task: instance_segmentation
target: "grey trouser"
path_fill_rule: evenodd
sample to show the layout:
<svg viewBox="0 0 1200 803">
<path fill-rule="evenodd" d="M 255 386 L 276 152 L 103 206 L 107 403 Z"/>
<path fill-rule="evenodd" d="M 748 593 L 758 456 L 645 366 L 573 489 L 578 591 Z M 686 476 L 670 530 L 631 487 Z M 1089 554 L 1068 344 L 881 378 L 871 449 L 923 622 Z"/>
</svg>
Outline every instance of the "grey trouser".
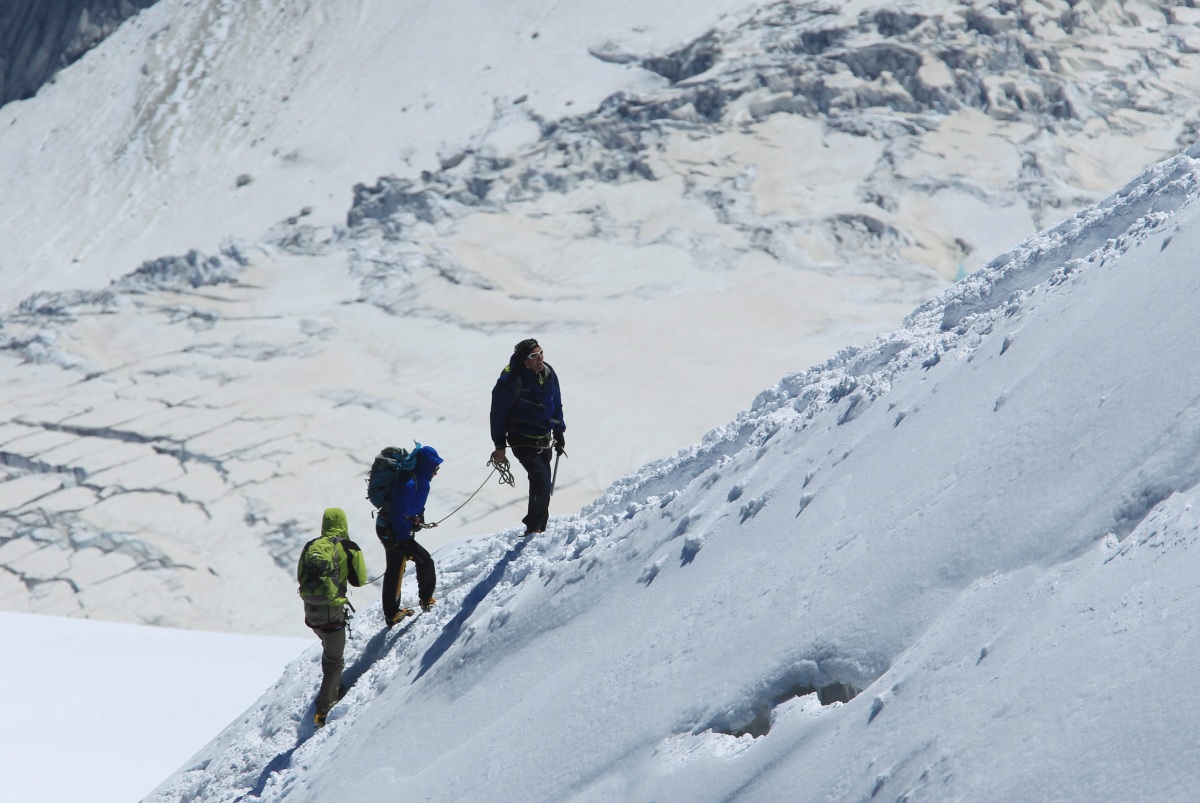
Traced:
<svg viewBox="0 0 1200 803">
<path fill-rule="evenodd" d="M 305 622 L 320 638 L 323 648 L 322 661 L 323 679 L 316 701 L 316 713 L 325 714 L 338 701 L 344 664 L 344 651 L 346 636 L 344 607 L 340 605 L 315 604 L 304 602 Z"/>
</svg>

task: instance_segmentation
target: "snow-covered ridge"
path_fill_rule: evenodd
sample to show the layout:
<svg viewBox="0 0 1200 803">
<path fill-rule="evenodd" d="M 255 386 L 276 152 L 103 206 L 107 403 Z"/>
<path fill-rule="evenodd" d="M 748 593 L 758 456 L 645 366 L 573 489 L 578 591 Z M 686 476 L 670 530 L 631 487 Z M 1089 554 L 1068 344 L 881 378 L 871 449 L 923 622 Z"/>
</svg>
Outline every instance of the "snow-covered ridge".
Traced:
<svg viewBox="0 0 1200 803">
<path fill-rule="evenodd" d="M 1200 151 L 1194 148 L 1154 168 L 1112 197 L 998 259 L 983 273 L 912 314 L 904 329 L 788 379 L 694 449 L 647 466 L 576 517 L 560 518 L 543 537 L 523 541 L 512 531 L 463 544 L 441 555 L 443 605 L 393 633 L 381 628 L 377 606 L 361 607 L 347 662 L 353 686 L 322 731 L 311 729 L 311 699 L 321 670 L 315 647 L 253 707 L 150 798 L 156 800 L 321 800 L 337 791 L 366 798 L 404 793 L 430 799 L 866 800 L 884 791 L 895 797 L 1089 800 L 1108 794 L 1171 798 L 1197 780 L 1191 763 L 1140 761 L 1114 781 L 1095 762 L 1124 761 L 1114 731 L 1149 745 L 1195 718 L 1197 706 L 1179 699 L 1129 700 L 1127 684 L 1164 676 L 1180 682 L 1200 646 L 1174 619 L 1194 609 L 1200 523 L 1195 510 L 1200 420 L 1192 310 L 1176 300 L 1200 292 L 1189 256 L 1200 238 L 1195 204 Z M 1029 747 L 1030 736 L 1078 714 L 1082 697 L 1089 726 Z M 845 704 L 812 693 L 833 687 L 849 691 Z M 1157 649 L 1170 632 L 1176 649 Z"/>
<path fill-rule="evenodd" d="M 1171 228 L 1173 219 L 1196 199 L 1200 185 L 1200 145 L 1195 145 L 1177 156 L 1153 167 L 1108 198 L 1028 240 L 909 314 L 902 328 L 877 338 L 873 343 L 846 348 L 820 366 L 784 378 L 777 387 L 761 392 L 750 409 L 731 423 L 713 430 L 695 447 L 652 464 L 618 482 L 583 514 L 619 511 L 643 497 L 660 495 L 660 481 L 677 482 L 679 471 L 697 477 L 752 441 L 766 442 L 784 425 L 801 428 L 828 409 L 839 406 L 839 425 L 859 415 L 867 405 L 890 391 L 897 376 L 919 367 L 926 371 L 945 359 L 969 360 L 1000 318 L 1017 315 L 1033 296 L 1072 280 L 1091 267 L 1104 265 L 1149 238 Z"/>
</svg>

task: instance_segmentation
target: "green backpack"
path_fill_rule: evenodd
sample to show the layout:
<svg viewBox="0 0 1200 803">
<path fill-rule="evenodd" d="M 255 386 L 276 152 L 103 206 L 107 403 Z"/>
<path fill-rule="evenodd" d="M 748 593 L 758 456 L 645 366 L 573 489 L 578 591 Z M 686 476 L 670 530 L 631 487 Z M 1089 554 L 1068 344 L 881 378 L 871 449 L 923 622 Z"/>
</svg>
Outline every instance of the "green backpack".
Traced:
<svg viewBox="0 0 1200 803">
<path fill-rule="evenodd" d="M 341 591 L 346 581 L 341 575 L 341 567 L 340 545 L 346 538 L 333 538 L 321 536 L 308 542 L 303 549 L 298 572 L 299 587 L 298 592 L 304 602 L 315 604 L 331 604 L 342 596 Z"/>
</svg>

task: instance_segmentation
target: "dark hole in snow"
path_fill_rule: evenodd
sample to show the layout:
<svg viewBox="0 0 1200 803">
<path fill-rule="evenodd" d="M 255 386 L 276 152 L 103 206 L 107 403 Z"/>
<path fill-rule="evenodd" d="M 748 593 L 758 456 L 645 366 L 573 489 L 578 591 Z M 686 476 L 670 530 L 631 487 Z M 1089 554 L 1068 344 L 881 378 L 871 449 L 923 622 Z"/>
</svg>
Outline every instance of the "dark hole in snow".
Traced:
<svg viewBox="0 0 1200 803">
<path fill-rule="evenodd" d="M 685 47 L 663 56 L 647 58 L 642 60 L 643 67 L 664 77 L 673 84 L 701 74 L 710 69 L 721 55 L 721 49 L 714 34 L 708 34 Z"/>
<path fill-rule="evenodd" d="M 753 709 L 753 718 L 747 723 L 737 726 L 724 728 L 714 727 L 713 731 L 737 737 L 748 735 L 756 738 L 767 735 L 771 728 L 771 715 L 775 708 L 792 699 L 816 694 L 821 705 L 827 706 L 837 702 L 845 703 L 855 698 L 862 691 L 850 684 L 835 682 L 818 688 L 807 684 L 798 684 L 789 688 L 769 701 L 761 703 Z"/>
<path fill-rule="evenodd" d="M 1159 481 L 1127 495 L 1114 513 L 1114 521 L 1111 530 L 1122 541 L 1133 532 L 1158 504 L 1164 501 L 1174 493 L 1174 488 Z"/>
<path fill-rule="evenodd" d="M 907 33 L 922 23 L 926 17 L 921 15 L 895 9 L 885 8 L 875 12 L 873 20 L 880 35 L 887 37 L 895 37 Z"/>
</svg>

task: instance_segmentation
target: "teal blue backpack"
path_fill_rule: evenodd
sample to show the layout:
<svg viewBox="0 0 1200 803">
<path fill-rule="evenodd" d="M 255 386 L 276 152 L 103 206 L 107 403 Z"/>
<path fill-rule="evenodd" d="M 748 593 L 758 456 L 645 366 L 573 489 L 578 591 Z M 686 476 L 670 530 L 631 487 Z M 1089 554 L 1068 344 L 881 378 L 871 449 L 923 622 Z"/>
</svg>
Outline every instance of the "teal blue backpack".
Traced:
<svg viewBox="0 0 1200 803">
<path fill-rule="evenodd" d="M 402 483 L 413 477 L 417 456 L 416 449 L 412 452 L 398 447 L 385 447 L 374 459 L 367 482 L 367 498 L 376 509 L 384 509 L 391 501 L 394 488 L 398 483 Z"/>
</svg>

